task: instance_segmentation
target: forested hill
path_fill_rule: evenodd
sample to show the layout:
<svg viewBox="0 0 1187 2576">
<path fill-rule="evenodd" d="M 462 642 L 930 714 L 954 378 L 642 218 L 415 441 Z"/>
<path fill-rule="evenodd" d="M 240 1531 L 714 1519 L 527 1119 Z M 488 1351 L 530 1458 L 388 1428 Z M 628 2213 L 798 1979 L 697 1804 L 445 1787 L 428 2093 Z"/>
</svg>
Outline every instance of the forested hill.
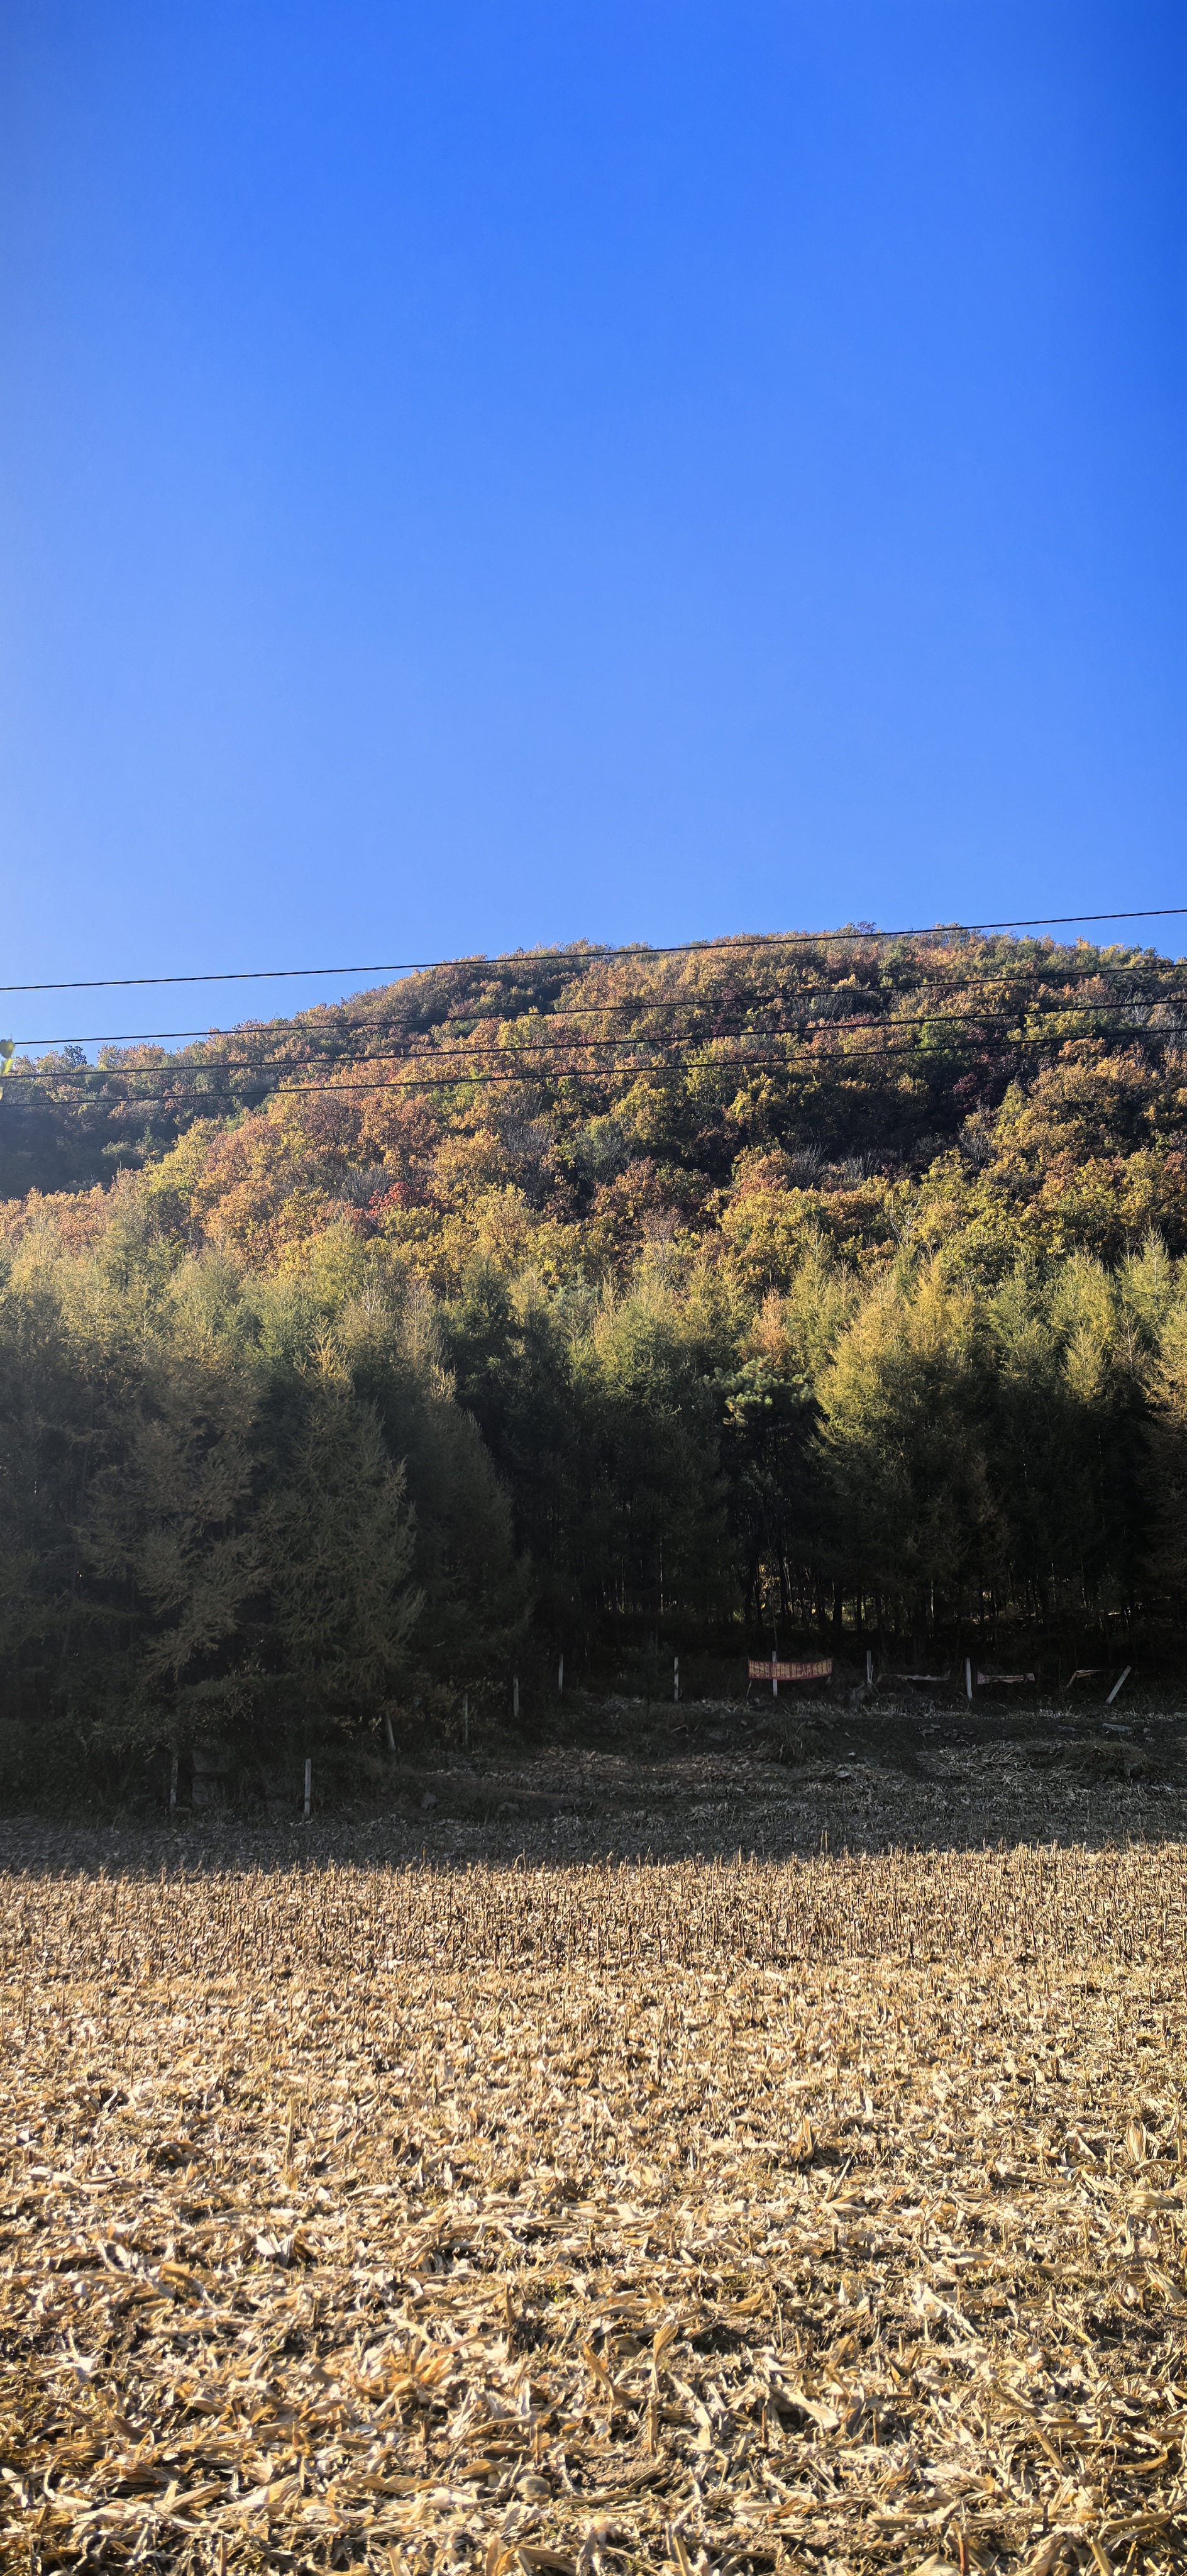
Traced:
<svg viewBox="0 0 1187 2576">
<path fill-rule="evenodd" d="M 850 1260 L 876 1263 L 901 1246 L 955 1246 L 985 1271 L 1026 1245 L 1048 1255 L 1081 1248 L 1113 1260 L 1156 1228 L 1173 1251 L 1187 1243 L 1187 968 L 1146 951 L 936 934 L 905 940 L 860 933 L 779 943 L 735 940 L 680 953 L 571 951 L 451 964 L 286 1022 L 253 1023 L 171 1049 L 152 1041 L 107 1046 L 96 1068 L 61 1053 L 16 1056 L 0 1101 L 0 1196 L 87 1194 L 125 1170 L 142 1170 L 154 1220 L 166 1234 L 235 1246 L 255 1263 L 282 1264 L 332 1224 L 384 1245 L 442 1292 L 456 1287 L 476 1253 L 560 1280 L 620 1273 L 647 1244 L 708 1245 L 748 1284 L 782 1285 L 810 1237 L 823 1235 Z"/>
<path fill-rule="evenodd" d="M 1187 1623 L 1187 1090 L 1183 969 L 1152 954 L 934 935 L 895 943 L 861 932 L 781 944 L 742 940 L 671 954 L 582 951 L 455 964 L 332 1007 L 183 1044 L 117 1043 L 100 1064 L 20 1058 L 0 1102 L 0 1657 L 0 1798 L 8 1747 L 26 1742 L 22 1795 L 45 1774 L 49 1728 L 60 1749 L 181 1744 L 204 1736 L 419 1724 L 510 1707 L 511 1672 L 554 1671 L 619 1673 L 672 1647 L 729 1653 L 826 1634 L 837 1658 L 1013 1654 L 1053 1683 L 1073 1667 L 1171 1651 Z"/>
</svg>

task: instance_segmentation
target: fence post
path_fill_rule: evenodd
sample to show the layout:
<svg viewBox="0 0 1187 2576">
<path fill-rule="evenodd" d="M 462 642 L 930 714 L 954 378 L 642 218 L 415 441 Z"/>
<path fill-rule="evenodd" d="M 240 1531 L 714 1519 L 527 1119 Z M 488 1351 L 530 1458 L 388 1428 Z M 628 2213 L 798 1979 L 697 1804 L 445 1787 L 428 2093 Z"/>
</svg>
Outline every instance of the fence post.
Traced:
<svg viewBox="0 0 1187 2576">
<path fill-rule="evenodd" d="M 512 1692 L 512 1701 L 513 1719 L 518 1721 L 519 1715 L 519 1678 L 517 1672 L 513 1675 Z"/>
<path fill-rule="evenodd" d="M 311 1812 L 311 1790 L 312 1768 L 311 1757 L 306 1756 L 304 1768 L 304 1801 L 303 1812 L 305 1821 L 309 1821 Z"/>
<path fill-rule="evenodd" d="M 872 1649 L 866 1648 L 866 1683 L 867 1689 L 872 1689 L 874 1678 L 874 1661 Z"/>
<path fill-rule="evenodd" d="M 463 1695 L 463 1748 L 468 1750 L 469 1740 L 469 1702 L 468 1693 Z"/>
<path fill-rule="evenodd" d="M 673 1670 L 673 1695 L 674 1703 L 678 1704 L 680 1697 L 679 1662 L 679 1656 L 677 1653 L 674 1657 Z"/>
<path fill-rule="evenodd" d="M 170 1776 L 169 1806 L 171 1811 L 176 1809 L 178 1784 L 179 1758 L 176 1750 L 172 1753 Z"/>
<path fill-rule="evenodd" d="M 972 1705 L 974 1694 L 974 1688 L 972 1674 L 971 1658 L 966 1657 L 964 1666 L 966 1695 L 968 1702 Z"/>
<path fill-rule="evenodd" d="M 394 1754 L 396 1749 L 390 1713 L 385 1713 L 385 1727 L 387 1744 L 390 1752 Z"/>
<path fill-rule="evenodd" d="M 1107 1697 L 1106 1705 L 1112 1705 L 1132 1670 L 1132 1665 L 1126 1665 Z"/>
<path fill-rule="evenodd" d="M 564 1655 L 562 1650 L 559 1656 L 558 1662 L 557 1685 L 558 1695 L 563 1693 L 564 1679 Z"/>
</svg>

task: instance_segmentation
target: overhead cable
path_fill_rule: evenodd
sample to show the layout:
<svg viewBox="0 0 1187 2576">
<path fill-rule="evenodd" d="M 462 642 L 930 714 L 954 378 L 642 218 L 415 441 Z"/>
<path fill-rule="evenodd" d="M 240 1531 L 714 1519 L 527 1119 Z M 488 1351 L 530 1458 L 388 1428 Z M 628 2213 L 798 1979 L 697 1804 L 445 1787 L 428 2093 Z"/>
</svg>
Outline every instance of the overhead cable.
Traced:
<svg viewBox="0 0 1187 2576">
<path fill-rule="evenodd" d="M 453 967 L 531 967 L 556 960 L 582 966 L 601 960 L 715 952 L 735 948 L 819 946 L 826 943 L 968 936 L 1187 916 L 1187 906 L 1146 908 L 1065 916 L 1044 916 L 976 923 L 939 923 L 883 931 L 871 925 L 800 933 L 736 933 L 720 939 L 665 943 L 597 944 L 505 952 L 489 958 L 482 956 L 372 964 L 81 979 L 48 979 L 39 982 L 0 984 L 0 993 L 121 989 L 218 983 L 437 972 Z"/>
<path fill-rule="evenodd" d="M 193 1075 L 284 1074 L 313 1067 L 340 1065 L 345 1069 L 390 1064 L 420 1065 L 439 1071 L 448 1064 L 468 1066 L 491 1060 L 573 1053 L 576 1049 L 664 1050 L 665 1061 L 679 1056 L 689 1060 L 725 1039 L 765 1043 L 782 1036 L 801 1048 L 825 1036 L 890 1036 L 910 1029 L 952 1027 L 973 1037 L 1014 1024 L 1019 1012 L 975 1009 L 967 1013 L 936 1010 L 911 1015 L 828 1014 L 801 1026 L 711 1027 L 698 1036 L 670 1036 L 646 1031 L 568 1036 L 524 1036 L 491 1046 L 472 1046 L 468 1035 L 450 1044 L 428 1038 L 391 1051 L 323 1048 L 303 1056 L 176 1058 L 163 1066 L 138 1064 L 22 1066 L 18 1077 L 11 1066 L 6 1079 L 57 1084 L 110 1078 L 134 1080 L 170 1072 L 178 1083 Z M 1092 1019 L 1099 1034 L 1103 1023 L 1112 1032 L 1148 1033 L 1148 1024 L 1133 1019 L 1134 1009 L 1155 1006 L 1130 1002 L 1098 1005 L 1058 1002 L 1030 1009 L 1038 1020 Z M 1173 991 L 1157 995 L 1156 1006 L 1187 1008 L 1187 994 Z M 1154 1037 L 1176 1035 L 1176 1029 L 1153 1029 Z M 1025 1034 L 1025 1043 L 1040 1034 L 1033 1028 Z"/>
</svg>

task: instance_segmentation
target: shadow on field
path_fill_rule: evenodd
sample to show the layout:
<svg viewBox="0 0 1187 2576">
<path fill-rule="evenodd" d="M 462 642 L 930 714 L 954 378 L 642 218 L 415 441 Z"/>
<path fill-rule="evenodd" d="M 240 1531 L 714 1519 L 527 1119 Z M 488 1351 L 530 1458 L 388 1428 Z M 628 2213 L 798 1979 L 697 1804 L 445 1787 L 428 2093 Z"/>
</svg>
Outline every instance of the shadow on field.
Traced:
<svg viewBox="0 0 1187 2576">
<path fill-rule="evenodd" d="M 463 1756 L 441 1749 L 423 1766 L 371 1756 L 346 1795 L 329 1799 L 315 1758 L 310 1819 L 304 1820 L 300 1780 L 270 1802 L 228 1794 L 222 1803 L 59 1819 L 17 1815 L 0 1820 L 0 1867 L 23 1872 L 131 1873 L 361 1863 L 439 1868 L 580 1863 L 606 1856 L 674 1861 L 755 1855 L 775 1859 L 829 1852 L 963 1851 L 1025 1843 L 1096 1849 L 1187 1839 L 1187 1714 L 1131 1703 L 1124 1717 L 1100 1708 L 980 1708 L 968 1714 L 880 1704 L 741 1707 L 722 1702 L 665 1710 L 619 1700 L 580 1701 L 575 1693 L 563 1734 L 544 1746 L 489 1742 Z"/>
</svg>

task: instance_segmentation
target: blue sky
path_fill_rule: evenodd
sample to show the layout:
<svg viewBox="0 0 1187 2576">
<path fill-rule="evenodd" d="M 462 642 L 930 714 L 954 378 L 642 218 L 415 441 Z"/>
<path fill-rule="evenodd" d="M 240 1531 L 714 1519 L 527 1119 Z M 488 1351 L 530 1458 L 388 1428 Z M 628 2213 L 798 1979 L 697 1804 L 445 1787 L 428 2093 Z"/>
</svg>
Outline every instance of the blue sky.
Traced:
<svg viewBox="0 0 1187 2576">
<path fill-rule="evenodd" d="M 576 937 L 665 939 L 869 918 L 883 925 L 1183 900 L 1185 19 L 1179 6 L 1085 0 L 683 1 L 380 0 L 8 0 L 0 13 L 0 807 L 5 981 L 341 961 L 368 965 Z M 31 1020 L 0 1003 L 23 1035 L 166 1025 L 170 1013 L 64 1001 Z M 284 986 L 187 1004 L 177 1026 L 309 998 Z"/>
</svg>

